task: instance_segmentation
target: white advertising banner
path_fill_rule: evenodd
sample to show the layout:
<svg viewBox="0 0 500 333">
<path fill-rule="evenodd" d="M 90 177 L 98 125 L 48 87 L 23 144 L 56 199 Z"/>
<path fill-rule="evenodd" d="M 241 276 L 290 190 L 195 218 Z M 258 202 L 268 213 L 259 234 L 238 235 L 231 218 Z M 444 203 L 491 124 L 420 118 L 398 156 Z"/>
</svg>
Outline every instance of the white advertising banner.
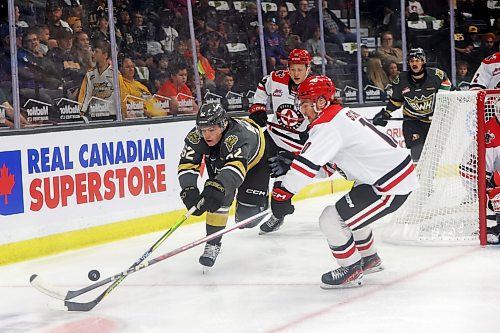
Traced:
<svg viewBox="0 0 500 333">
<path fill-rule="evenodd" d="M 177 179 L 177 164 L 185 136 L 194 123 L 182 122 L 57 132 L 3 137 L 0 144 L 0 244 L 8 243 L 140 217 L 183 208 L 179 195 L 180 190 Z"/>
</svg>

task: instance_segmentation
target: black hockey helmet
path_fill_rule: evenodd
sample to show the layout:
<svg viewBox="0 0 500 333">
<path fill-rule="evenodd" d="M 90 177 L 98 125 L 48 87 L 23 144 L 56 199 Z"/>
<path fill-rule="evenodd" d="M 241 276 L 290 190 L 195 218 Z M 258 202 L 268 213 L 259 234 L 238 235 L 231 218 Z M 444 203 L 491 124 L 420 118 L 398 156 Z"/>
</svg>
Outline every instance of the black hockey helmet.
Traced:
<svg viewBox="0 0 500 333">
<path fill-rule="evenodd" d="M 226 111 L 223 106 L 219 103 L 205 103 L 207 104 L 202 104 L 197 114 L 196 120 L 196 124 L 198 128 L 209 127 L 215 125 L 219 125 L 223 129 L 227 126 L 227 116 Z"/>
<path fill-rule="evenodd" d="M 421 48 L 412 48 L 408 53 L 407 57 L 407 61 L 414 58 L 421 59 L 425 64 L 426 60 L 426 56 L 424 50 Z"/>
</svg>

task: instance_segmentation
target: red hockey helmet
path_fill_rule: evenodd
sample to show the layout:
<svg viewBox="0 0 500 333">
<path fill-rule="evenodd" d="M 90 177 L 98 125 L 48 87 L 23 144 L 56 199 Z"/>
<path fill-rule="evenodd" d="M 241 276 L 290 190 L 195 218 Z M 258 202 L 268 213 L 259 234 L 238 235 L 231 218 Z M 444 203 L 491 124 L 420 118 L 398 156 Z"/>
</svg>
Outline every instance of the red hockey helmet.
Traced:
<svg viewBox="0 0 500 333">
<path fill-rule="evenodd" d="M 311 64 L 312 58 L 310 54 L 307 50 L 303 49 L 294 49 L 289 53 L 288 60 L 288 64 L 304 64 L 307 66 Z"/>
<path fill-rule="evenodd" d="M 310 99 L 314 100 L 320 97 L 324 97 L 327 101 L 331 101 L 335 94 L 336 90 L 335 86 L 331 79 L 326 76 L 311 76 L 299 85 L 298 90 L 298 98 L 302 100 L 303 99 Z"/>
</svg>

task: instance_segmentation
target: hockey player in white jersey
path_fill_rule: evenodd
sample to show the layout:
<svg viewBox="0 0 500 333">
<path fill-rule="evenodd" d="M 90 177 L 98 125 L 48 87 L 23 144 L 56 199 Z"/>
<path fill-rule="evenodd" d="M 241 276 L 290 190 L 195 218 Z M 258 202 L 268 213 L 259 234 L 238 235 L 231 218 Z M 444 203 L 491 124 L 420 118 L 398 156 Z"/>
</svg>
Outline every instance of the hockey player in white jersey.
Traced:
<svg viewBox="0 0 500 333">
<path fill-rule="evenodd" d="M 471 85 L 469 90 L 492 89 L 500 89 L 500 51 L 483 59 L 479 67 L 475 73 L 472 80 Z"/>
<path fill-rule="evenodd" d="M 310 73 L 311 56 L 307 50 L 301 49 L 295 49 L 290 52 L 288 59 L 288 70 L 277 70 L 264 77 L 258 85 L 254 97 L 254 101 L 249 110 L 249 117 L 265 130 L 266 142 L 266 154 L 271 160 L 282 157 L 291 158 L 300 152 L 306 139 L 309 122 L 300 111 L 297 104 L 296 95 L 297 88 L 307 77 Z M 260 234 L 276 231 L 283 223 L 284 219 L 272 218 L 260 226 Z M 270 102 L 273 112 L 272 119 L 268 122 L 266 110 L 267 102 Z"/>
<path fill-rule="evenodd" d="M 322 275 L 322 287 L 326 289 L 361 286 L 364 273 L 371 273 L 382 269 L 382 264 L 376 250 L 370 224 L 399 208 L 405 201 L 411 192 L 418 187 L 418 181 L 411 158 L 407 150 L 401 147 L 389 136 L 381 132 L 366 119 L 349 108 L 331 102 L 336 90 L 333 83 L 327 76 L 317 76 L 306 79 L 299 87 L 298 94 L 301 110 L 311 122 L 308 140 L 282 180 L 274 184 L 271 205 L 274 216 L 280 218 L 295 211 L 290 199 L 313 179 L 324 166 L 333 165 L 342 170 L 347 178 L 355 182 L 353 188 L 335 204 L 325 207 L 319 219 L 320 228 L 326 236 L 330 248 L 340 267 Z"/>
</svg>

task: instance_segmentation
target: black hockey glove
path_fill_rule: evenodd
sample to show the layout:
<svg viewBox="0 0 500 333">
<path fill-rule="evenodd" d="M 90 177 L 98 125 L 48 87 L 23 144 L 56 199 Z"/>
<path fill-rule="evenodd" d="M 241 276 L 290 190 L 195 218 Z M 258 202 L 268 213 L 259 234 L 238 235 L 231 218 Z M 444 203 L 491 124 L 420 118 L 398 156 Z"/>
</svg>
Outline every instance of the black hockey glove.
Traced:
<svg viewBox="0 0 500 333">
<path fill-rule="evenodd" d="M 250 107 L 249 111 L 250 113 L 249 118 L 255 122 L 255 123 L 261 127 L 266 127 L 267 123 L 267 119 L 266 106 L 261 104 L 255 104 Z"/>
<path fill-rule="evenodd" d="M 285 216 L 293 213 L 295 209 L 291 202 L 291 200 L 294 194 L 290 193 L 287 189 L 281 186 L 281 181 L 274 184 L 272 193 L 271 206 L 272 212 L 274 216 L 279 219 L 285 217 Z"/>
<path fill-rule="evenodd" d="M 277 155 L 269 158 L 268 160 L 271 171 L 271 177 L 275 178 L 283 175 L 287 173 L 293 161 L 297 157 L 294 153 L 286 151 L 280 151 Z"/>
<path fill-rule="evenodd" d="M 386 126 L 388 122 L 388 121 L 386 120 L 391 119 L 391 114 L 383 108 L 382 109 L 382 110 L 373 117 L 372 122 L 374 125 L 381 126 Z"/>
<path fill-rule="evenodd" d="M 223 185 L 219 181 L 215 180 L 210 180 L 210 179 L 205 182 L 205 186 L 203 191 L 201 194 L 201 198 L 205 200 L 201 205 L 200 210 L 204 212 L 204 211 L 213 212 L 217 211 L 224 203 L 225 193 L 225 189 Z"/>
<path fill-rule="evenodd" d="M 188 186 L 181 191 L 180 196 L 184 204 L 187 208 L 188 210 L 192 208 L 194 206 L 200 201 L 201 197 L 200 193 L 197 187 L 193 186 Z M 192 215 L 199 216 L 203 214 L 203 211 L 201 211 L 197 209 Z"/>
</svg>

